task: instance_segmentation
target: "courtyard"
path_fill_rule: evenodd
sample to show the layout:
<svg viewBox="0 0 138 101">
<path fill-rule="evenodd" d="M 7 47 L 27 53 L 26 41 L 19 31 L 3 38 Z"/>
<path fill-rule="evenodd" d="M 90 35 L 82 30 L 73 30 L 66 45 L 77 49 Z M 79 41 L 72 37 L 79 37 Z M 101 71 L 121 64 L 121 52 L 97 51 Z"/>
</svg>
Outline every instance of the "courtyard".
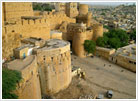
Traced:
<svg viewBox="0 0 138 101">
<path fill-rule="evenodd" d="M 54 95 L 54 98 L 73 98 L 77 99 L 81 97 L 82 96 L 90 95 L 93 97 L 99 94 L 103 94 L 105 99 L 107 98 L 106 95 L 107 90 L 111 90 L 113 91 L 113 95 L 112 99 L 135 99 L 136 97 L 136 73 L 134 73 L 117 65 L 112 63 L 107 60 L 95 56 L 94 58 L 90 57 L 84 58 L 80 58 L 74 55 L 72 55 L 72 66 L 80 67 L 83 70 L 81 71 L 85 71 L 86 75 L 86 79 L 85 80 L 78 78 L 73 78 L 72 82 L 68 88 Z"/>
</svg>

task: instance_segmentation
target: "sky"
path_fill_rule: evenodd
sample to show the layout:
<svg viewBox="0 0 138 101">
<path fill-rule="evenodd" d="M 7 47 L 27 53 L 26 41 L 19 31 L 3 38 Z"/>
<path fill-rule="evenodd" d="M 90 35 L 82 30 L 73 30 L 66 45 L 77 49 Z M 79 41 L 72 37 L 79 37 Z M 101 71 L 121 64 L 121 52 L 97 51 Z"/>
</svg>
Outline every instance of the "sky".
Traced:
<svg viewBox="0 0 138 101">
<path fill-rule="evenodd" d="M 134 3 L 136 2 L 80 2 L 84 4 L 97 5 L 110 5 L 108 6 L 112 5 L 110 6 L 115 6 L 123 4 L 129 4 L 129 5 Z"/>
</svg>

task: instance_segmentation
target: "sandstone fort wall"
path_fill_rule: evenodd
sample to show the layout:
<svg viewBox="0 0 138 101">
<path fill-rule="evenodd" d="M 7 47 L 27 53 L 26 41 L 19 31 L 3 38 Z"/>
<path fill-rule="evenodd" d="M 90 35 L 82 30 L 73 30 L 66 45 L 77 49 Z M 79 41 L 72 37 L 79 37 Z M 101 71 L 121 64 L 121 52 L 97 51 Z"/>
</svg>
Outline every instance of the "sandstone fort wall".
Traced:
<svg viewBox="0 0 138 101">
<path fill-rule="evenodd" d="M 93 40 L 96 41 L 98 37 L 102 37 L 103 35 L 103 25 L 101 24 L 95 24 L 92 26 L 93 30 Z"/>
<path fill-rule="evenodd" d="M 76 32 L 73 37 L 73 44 L 72 45 L 73 51 L 77 56 L 81 57 L 85 57 L 86 55 L 86 53 L 84 49 L 84 42 L 86 39 L 86 32 L 80 31 L 78 32 Z M 80 28 L 80 30 L 81 30 L 81 29 Z"/>
<path fill-rule="evenodd" d="M 18 65 L 18 63 L 17 63 L 18 61 L 16 63 L 16 60 L 15 60 L 8 64 L 8 68 L 10 69 L 11 68 L 15 70 L 18 70 L 21 72 L 22 78 L 22 80 L 18 83 L 15 91 L 14 92 L 18 95 L 19 99 L 41 99 L 41 94 L 40 85 L 38 73 L 38 69 L 37 65 L 36 56 L 31 56 L 30 57 L 27 58 L 31 59 L 29 58 L 31 57 L 32 60 L 31 61 L 29 64 L 23 65 L 25 66 L 21 69 L 20 70 L 18 69 L 21 67 L 15 68 L 14 69 L 14 65 Z M 21 61 L 26 61 L 27 60 L 23 60 Z M 19 60 L 20 61 L 22 60 Z"/>
<path fill-rule="evenodd" d="M 20 16 L 33 16 L 33 14 L 32 3 L 27 2 L 29 3 L 25 2 L 3 2 L 3 8 L 5 16 L 4 17 L 5 21 L 13 20 L 14 19 L 18 19 L 22 17 Z"/>
<path fill-rule="evenodd" d="M 63 89 L 67 88 L 71 81 L 71 62 L 70 49 L 70 45 L 68 45 L 61 48 L 58 48 L 50 50 L 39 50 L 35 51 L 34 55 L 35 54 L 37 55 L 37 59 L 39 67 L 40 79 L 42 91 L 43 96 L 44 95 L 50 95 L 59 91 Z"/>
</svg>

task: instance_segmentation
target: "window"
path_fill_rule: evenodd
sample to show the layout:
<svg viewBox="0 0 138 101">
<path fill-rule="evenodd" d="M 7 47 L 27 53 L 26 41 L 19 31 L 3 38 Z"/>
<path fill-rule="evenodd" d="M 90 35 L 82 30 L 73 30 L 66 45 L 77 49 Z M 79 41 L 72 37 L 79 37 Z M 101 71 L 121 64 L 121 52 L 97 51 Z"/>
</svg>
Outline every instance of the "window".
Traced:
<svg viewBox="0 0 138 101">
<path fill-rule="evenodd" d="M 43 56 L 43 60 L 45 60 L 45 56 Z"/>
<path fill-rule="evenodd" d="M 51 57 L 51 61 L 53 61 L 53 57 Z"/>
<path fill-rule="evenodd" d="M 31 71 L 32 76 L 33 75 L 33 71 Z"/>
</svg>

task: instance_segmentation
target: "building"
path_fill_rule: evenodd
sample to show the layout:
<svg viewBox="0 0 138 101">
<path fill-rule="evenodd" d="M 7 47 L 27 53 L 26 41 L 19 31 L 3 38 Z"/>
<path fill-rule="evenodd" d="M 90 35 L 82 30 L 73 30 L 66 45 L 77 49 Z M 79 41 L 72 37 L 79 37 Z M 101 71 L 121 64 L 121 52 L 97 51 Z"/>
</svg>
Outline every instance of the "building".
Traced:
<svg viewBox="0 0 138 101">
<path fill-rule="evenodd" d="M 73 3 L 69 2 L 71 3 L 66 3 L 66 14 L 67 16 L 72 18 L 77 16 L 79 12 L 78 13 L 77 4 L 78 3 L 72 2 Z"/>
<path fill-rule="evenodd" d="M 123 47 L 119 49 L 113 54 L 110 56 L 109 60 L 121 66 L 134 72 L 136 72 L 136 44 L 130 44 L 130 45 Z"/>
<path fill-rule="evenodd" d="M 17 86 L 17 90 L 16 88 L 15 93 L 20 97 L 18 98 L 29 99 L 40 99 L 41 97 L 42 96 L 51 95 L 60 91 L 68 87 L 72 79 L 71 63 L 70 48 L 70 44 L 69 42 L 57 39 L 48 39 L 50 40 L 46 40 L 44 45 L 42 46 L 44 47 L 36 47 L 31 50 L 32 51 L 30 55 L 27 55 L 29 48 L 28 42 L 27 44 L 16 49 L 15 53 L 15 57 L 19 56 L 18 57 L 18 59 L 16 59 L 6 64 L 6 66 L 8 69 L 20 71 L 22 75 L 22 80 Z M 30 38 L 26 39 L 28 41 L 29 39 Z M 31 38 L 30 39 L 32 42 Z M 25 57 L 24 55 L 25 53 Z"/>
</svg>

